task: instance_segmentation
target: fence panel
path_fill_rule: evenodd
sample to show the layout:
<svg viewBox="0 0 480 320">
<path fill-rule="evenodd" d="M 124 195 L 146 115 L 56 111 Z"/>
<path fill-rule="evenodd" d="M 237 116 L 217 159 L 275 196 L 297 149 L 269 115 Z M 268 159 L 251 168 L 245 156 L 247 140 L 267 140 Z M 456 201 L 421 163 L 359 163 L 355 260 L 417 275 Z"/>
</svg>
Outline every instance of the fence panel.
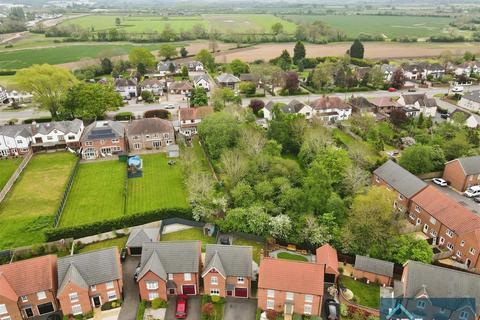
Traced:
<svg viewBox="0 0 480 320">
<path fill-rule="evenodd" d="M 12 175 L 6 184 L 0 192 L 0 202 L 2 202 L 7 194 L 10 190 L 14 184 L 15 182 L 23 171 L 32 157 L 34 153 L 30 150 L 24 157 L 21 163 L 14 173 Z"/>
<path fill-rule="evenodd" d="M 56 228 L 59 224 L 65 205 L 70 191 L 77 173 L 79 168 L 80 162 L 80 158 L 77 158 L 77 161 L 70 175 L 67 185 L 66 189 L 63 194 L 62 199 L 56 213 L 55 218 L 54 227 Z"/>
</svg>

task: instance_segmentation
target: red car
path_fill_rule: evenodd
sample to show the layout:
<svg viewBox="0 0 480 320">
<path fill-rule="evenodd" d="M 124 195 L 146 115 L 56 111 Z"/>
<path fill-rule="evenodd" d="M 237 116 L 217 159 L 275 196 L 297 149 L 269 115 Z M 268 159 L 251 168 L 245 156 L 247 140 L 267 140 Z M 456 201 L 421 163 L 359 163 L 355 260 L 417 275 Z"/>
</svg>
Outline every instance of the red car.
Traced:
<svg viewBox="0 0 480 320">
<path fill-rule="evenodd" d="M 187 296 L 183 295 L 179 295 L 178 297 L 177 295 L 176 306 L 176 313 L 175 315 L 176 319 L 185 319 L 187 316 Z"/>
<path fill-rule="evenodd" d="M 388 87 L 388 92 L 395 92 L 398 90 L 392 87 L 390 87 L 389 89 Z"/>
</svg>

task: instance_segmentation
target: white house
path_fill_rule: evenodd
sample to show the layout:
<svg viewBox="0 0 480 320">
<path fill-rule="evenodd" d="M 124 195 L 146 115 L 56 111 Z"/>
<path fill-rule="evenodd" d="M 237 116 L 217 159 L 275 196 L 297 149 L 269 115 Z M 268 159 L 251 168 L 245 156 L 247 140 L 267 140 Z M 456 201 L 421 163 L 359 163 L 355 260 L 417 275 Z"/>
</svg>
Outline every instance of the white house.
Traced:
<svg viewBox="0 0 480 320">
<path fill-rule="evenodd" d="M 311 106 L 313 110 L 313 116 L 321 119 L 326 122 L 333 122 L 346 120 L 351 117 L 352 111 L 352 107 L 347 103 L 338 97 L 332 96 L 325 96 L 318 99 L 311 103 Z"/>
<path fill-rule="evenodd" d="M 473 91 L 464 93 L 462 97 L 458 103 L 458 106 L 469 110 L 473 112 L 479 112 L 480 110 L 480 90 L 477 90 Z"/>
<path fill-rule="evenodd" d="M 445 67 L 437 63 L 433 63 L 435 64 L 430 64 L 426 65 L 425 69 L 425 78 L 429 77 L 427 76 L 432 76 L 433 78 L 438 79 L 442 77 L 445 73 Z"/>
<path fill-rule="evenodd" d="M 162 77 L 170 74 L 174 74 L 177 73 L 178 69 L 177 63 L 170 61 L 166 60 L 168 61 L 159 62 L 157 66 L 157 70 Z"/>
<path fill-rule="evenodd" d="M 455 115 L 459 113 L 462 114 L 465 118 L 465 122 L 464 124 L 469 128 L 474 129 L 478 127 L 480 123 L 480 117 L 476 115 L 469 113 L 463 110 L 457 109 L 451 114 L 450 121 L 452 121 L 455 117 Z"/>
<path fill-rule="evenodd" d="M 5 126 L 0 126 L 0 157 L 14 156 L 15 155 L 24 154 L 28 152 L 30 144 L 32 140 L 31 135 L 29 131 L 26 127 L 26 125 L 7 125 Z"/>
<path fill-rule="evenodd" d="M 198 61 L 191 61 L 186 64 L 186 65 L 189 71 L 204 71 L 204 66 L 202 62 Z"/>
<path fill-rule="evenodd" d="M 202 121 L 202 119 L 213 113 L 213 107 L 204 106 L 206 107 L 188 108 L 181 108 L 178 110 L 179 132 L 185 136 L 189 137 L 197 133 L 197 128 L 198 124 Z"/>
<path fill-rule="evenodd" d="M 193 83 L 195 88 L 196 88 L 200 87 L 205 89 L 206 91 L 210 91 L 211 87 L 211 84 L 207 75 L 198 75 L 193 77 Z"/>
<path fill-rule="evenodd" d="M 289 104 L 285 105 L 280 105 L 279 108 L 280 111 L 287 114 L 299 114 L 303 115 L 307 119 L 312 119 L 313 111 L 312 107 L 294 99 Z M 271 101 L 266 104 L 262 110 L 264 119 L 271 121 L 273 118 L 273 109 L 276 103 Z"/>
<path fill-rule="evenodd" d="M 437 104 L 435 98 L 428 98 L 426 94 L 422 93 L 423 94 L 402 94 L 400 98 L 397 101 L 398 104 L 403 107 L 407 114 L 407 115 L 414 116 L 420 115 L 416 113 L 416 112 L 412 114 L 408 114 L 410 110 L 416 109 L 426 117 L 435 117 L 437 110 Z"/>
<path fill-rule="evenodd" d="M 141 82 L 140 87 L 141 91 L 147 91 L 152 93 L 153 95 L 158 96 L 162 96 L 165 87 L 165 83 L 162 81 L 155 78 L 149 78 Z"/>
<path fill-rule="evenodd" d="M 114 85 L 117 92 L 125 99 L 129 99 L 137 96 L 138 95 L 137 88 L 137 81 L 134 79 L 128 79 L 118 78 L 114 80 Z"/>
<path fill-rule="evenodd" d="M 384 75 L 384 80 L 388 82 L 390 82 L 392 78 L 393 74 L 397 68 L 394 66 L 387 64 L 382 64 L 380 68 Z"/>
<path fill-rule="evenodd" d="M 468 76 L 473 73 L 474 74 L 478 74 L 480 71 L 480 62 L 475 61 L 471 61 L 469 62 L 465 62 L 457 66 L 454 71 L 456 75 L 466 75 Z"/>
</svg>

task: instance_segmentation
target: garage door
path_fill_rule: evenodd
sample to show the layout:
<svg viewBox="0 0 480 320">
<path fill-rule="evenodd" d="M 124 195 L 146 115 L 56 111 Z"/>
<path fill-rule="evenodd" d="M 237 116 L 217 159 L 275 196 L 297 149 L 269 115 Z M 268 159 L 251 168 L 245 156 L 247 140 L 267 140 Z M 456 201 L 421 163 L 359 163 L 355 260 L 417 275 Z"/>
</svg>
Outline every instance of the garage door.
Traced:
<svg viewBox="0 0 480 320">
<path fill-rule="evenodd" d="M 130 247 L 130 254 L 133 255 L 141 255 L 142 251 L 142 247 Z"/>
<path fill-rule="evenodd" d="M 238 297 L 246 297 L 244 298 L 248 297 L 248 289 L 246 288 L 235 288 L 235 296 Z"/>
<path fill-rule="evenodd" d="M 183 294 L 190 295 L 194 295 L 196 294 L 196 290 L 195 285 L 184 285 L 183 284 L 182 289 Z"/>
<path fill-rule="evenodd" d="M 40 315 L 42 315 L 48 313 L 55 311 L 54 310 L 53 304 L 51 302 L 39 305 L 38 306 L 38 310 Z"/>
</svg>

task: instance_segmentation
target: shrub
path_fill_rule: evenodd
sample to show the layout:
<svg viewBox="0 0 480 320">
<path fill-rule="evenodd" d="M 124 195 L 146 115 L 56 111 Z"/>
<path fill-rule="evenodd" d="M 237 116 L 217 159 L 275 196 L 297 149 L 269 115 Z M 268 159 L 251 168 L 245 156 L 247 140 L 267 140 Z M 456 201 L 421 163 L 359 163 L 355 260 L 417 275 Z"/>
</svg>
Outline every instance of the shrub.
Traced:
<svg viewBox="0 0 480 320">
<path fill-rule="evenodd" d="M 272 320 L 276 320 L 278 316 L 278 313 L 274 310 L 267 310 L 267 319 Z"/>
<path fill-rule="evenodd" d="M 16 74 L 16 70 L 0 70 L 0 76 L 14 75 Z"/>
<path fill-rule="evenodd" d="M 162 109 L 158 109 L 156 110 L 150 110 L 145 112 L 144 115 L 145 118 L 154 118 L 169 119 L 170 115 L 170 112 L 166 110 Z"/>
<path fill-rule="evenodd" d="M 247 95 L 255 94 L 256 90 L 256 84 L 252 82 L 248 81 L 244 81 L 246 82 L 241 82 L 239 86 L 240 92 L 242 93 L 249 94 Z"/>
<path fill-rule="evenodd" d="M 212 295 L 214 296 L 211 296 L 211 301 L 215 303 L 219 302 L 221 297 L 216 295 Z"/>
<path fill-rule="evenodd" d="M 151 308 L 156 310 L 157 309 L 162 308 L 166 308 L 168 304 L 166 301 L 159 298 L 155 298 L 155 299 L 151 301 Z"/>
<path fill-rule="evenodd" d="M 148 103 L 152 103 L 154 102 L 154 98 L 153 94 L 149 91 L 142 91 L 141 96 L 144 101 Z"/>
<path fill-rule="evenodd" d="M 101 306 L 101 310 L 103 311 L 117 308 L 121 306 L 122 304 L 122 300 L 113 300 L 115 301 L 110 301 L 105 303 Z"/>
<path fill-rule="evenodd" d="M 215 311 L 215 307 L 214 307 L 213 303 L 207 303 L 202 306 L 202 314 L 208 317 L 208 318 L 212 317 Z"/>
<path fill-rule="evenodd" d="M 136 320 L 143 320 L 146 306 L 146 302 L 142 300 L 139 305 L 137 312 Z"/>
<path fill-rule="evenodd" d="M 131 112 L 121 112 L 117 114 L 116 114 L 114 118 L 117 121 L 124 121 L 129 120 L 133 118 L 134 118 L 134 114 Z"/>
<path fill-rule="evenodd" d="M 52 120 L 52 118 L 50 117 L 43 117 L 41 118 L 37 118 L 27 119 L 22 122 L 25 124 L 31 124 L 34 120 L 37 123 L 42 123 L 51 122 Z"/>
</svg>

